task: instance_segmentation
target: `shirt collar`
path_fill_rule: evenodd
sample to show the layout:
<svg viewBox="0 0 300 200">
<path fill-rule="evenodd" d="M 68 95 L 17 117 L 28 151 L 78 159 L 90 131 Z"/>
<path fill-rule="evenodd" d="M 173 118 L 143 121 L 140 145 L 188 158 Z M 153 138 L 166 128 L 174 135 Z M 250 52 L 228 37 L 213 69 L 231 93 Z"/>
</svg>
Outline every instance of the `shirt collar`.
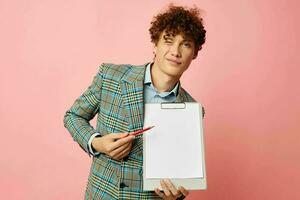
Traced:
<svg viewBox="0 0 300 200">
<path fill-rule="evenodd" d="M 146 67 L 145 75 L 144 84 L 152 84 L 151 73 L 151 64 L 153 63 L 149 63 Z"/>
<path fill-rule="evenodd" d="M 180 85 L 180 82 L 178 81 L 172 90 L 168 92 L 163 92 L 159 93 L 154 86 L 152 82 L 151 73 L 151 65 L 154 63 L 149 63 L 146 67 L 144 83 L 144 85 L 148 85 L 152 88 L 158 93 L 161 95 L 159 96 L 165 97 L 171 94 L 172 93 L 176 96 L 177 96 Z"/>
</svg>

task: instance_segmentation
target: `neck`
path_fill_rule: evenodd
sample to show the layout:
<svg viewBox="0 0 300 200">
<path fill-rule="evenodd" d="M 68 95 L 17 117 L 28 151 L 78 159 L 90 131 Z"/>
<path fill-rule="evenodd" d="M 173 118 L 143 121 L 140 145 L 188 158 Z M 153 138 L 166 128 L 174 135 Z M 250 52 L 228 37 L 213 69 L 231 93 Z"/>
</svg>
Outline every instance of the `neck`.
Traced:
<svg viewBox="0 0 300 200">
<path fill-rule="evenodd" d="M 179 80 L 180 76 L 178 77 L 170 76 L 166 74 L 161 72 L 155 64 L 155 62 L 151 68 L 151 75 L 152 83 L 156 89 L 160 92 L 166 92 L 171 91 Z"/>
</svg>

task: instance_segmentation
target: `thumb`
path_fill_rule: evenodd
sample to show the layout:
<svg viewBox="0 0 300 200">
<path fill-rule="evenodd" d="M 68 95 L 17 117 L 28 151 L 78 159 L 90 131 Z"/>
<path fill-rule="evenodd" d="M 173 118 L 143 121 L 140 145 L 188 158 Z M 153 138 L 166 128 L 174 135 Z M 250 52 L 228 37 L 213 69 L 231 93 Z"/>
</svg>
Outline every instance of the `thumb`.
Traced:
<svg viewBox="0 0 300 200">
<path fill-rule="evenodd" d="M 112 138 L 115 139 L 119 139 L 127 136 L 129 134 L 127 133 L 114 133 L 116 134 L 112 134 Z"/>
</svg>

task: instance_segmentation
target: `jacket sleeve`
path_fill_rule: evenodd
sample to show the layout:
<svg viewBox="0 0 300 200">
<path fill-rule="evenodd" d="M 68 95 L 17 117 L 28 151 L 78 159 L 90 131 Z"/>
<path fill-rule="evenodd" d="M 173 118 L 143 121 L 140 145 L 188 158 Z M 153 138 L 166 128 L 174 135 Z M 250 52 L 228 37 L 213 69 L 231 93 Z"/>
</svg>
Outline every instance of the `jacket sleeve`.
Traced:
<svg viewBox="0 0 300 200">
<path fill-rule="evenodd" d="M 102 80 L 102 68 L 101 65 L 97 74 L 94 78 L 91 85 L 87 89 L 80 97 L 76 99 L 76 100 L 69 110 L 65 113 L 64 120 L 64 125 L 68 130 L 73 138 L 80 146 L 83 150 L 89 154 L 89 150 L 88 143 L 91 136 L 98 132 L 90 125 L 89 121 L 94 118 L 97 113 L 99 109 L 100 98 L 101 94 Z"/>
</svg>

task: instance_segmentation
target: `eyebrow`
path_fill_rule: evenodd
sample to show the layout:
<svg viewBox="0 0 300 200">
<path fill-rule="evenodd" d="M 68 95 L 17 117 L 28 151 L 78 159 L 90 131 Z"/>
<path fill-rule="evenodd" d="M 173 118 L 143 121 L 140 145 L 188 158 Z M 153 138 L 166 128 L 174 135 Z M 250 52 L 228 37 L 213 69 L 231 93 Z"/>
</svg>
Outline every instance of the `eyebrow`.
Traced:
<svg viewBox="0 0 300 200">
<path fill-rule="evenodd" d="M 166 33 L 163 35 L 163 39 L 166 40 L 170 39 L 174 39 L 176 35 L 175 35 L 171 33 Z M 193 43 L 193 40 L 191 38 L 183 37 L 183 41 L 182 39 L 181 43 L 184 42 Z"/>
<path fill-rule="evenodd" d="M 190 39 L 184 39 L 183 42 L 188 42 L 192 43 L 194 42 Z"/>
</svg>

